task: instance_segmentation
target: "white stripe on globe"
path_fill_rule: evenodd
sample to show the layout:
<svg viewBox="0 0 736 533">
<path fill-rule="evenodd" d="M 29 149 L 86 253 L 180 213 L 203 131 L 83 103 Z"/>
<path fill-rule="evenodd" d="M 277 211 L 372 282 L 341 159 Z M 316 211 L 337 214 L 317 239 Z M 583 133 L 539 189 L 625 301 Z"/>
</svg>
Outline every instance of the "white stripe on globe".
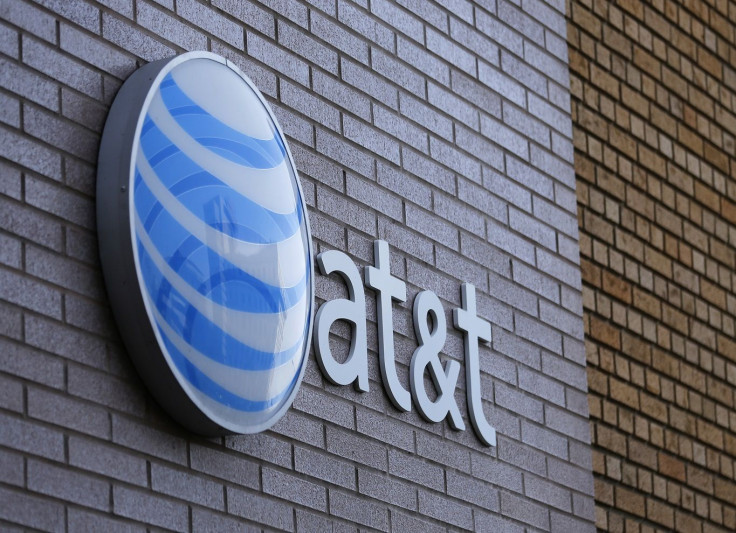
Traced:
<svg viewBox="0 0 736 533">
<path fill-rule="evenodd" d="M 139 148 L 137 161 L 138 169 L 145 183 L 167 212 L 173 216 L 186 230 L 218 254 L 242 270 L 268 284 L 283 288 L 295 286 L 303 278 L 307 259 L 304 254 L 301 227 L 290 237 L 280 242 L 268 244 L 252 243 L 234 238 L 204 223 L 178 200 L 159 179 L 156 173 L 150 166 L 143 151 Z M 273 268 L 273 265 L 280 265 L 280 268 Z M 265 268 L 258 267 L 266 264 Z"/>
</svg>

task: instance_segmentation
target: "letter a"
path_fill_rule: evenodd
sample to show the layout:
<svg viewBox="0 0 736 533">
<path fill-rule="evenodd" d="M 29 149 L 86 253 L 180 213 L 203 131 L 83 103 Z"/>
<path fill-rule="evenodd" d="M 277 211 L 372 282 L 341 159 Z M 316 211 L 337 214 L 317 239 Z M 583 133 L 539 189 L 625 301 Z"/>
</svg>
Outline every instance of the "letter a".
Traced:
<svg viewBox="0 0 736 533">
<path fill-rule="evenodd" d="M 349 294 L 349 299 L 335 299 L 322 304 L 315 317 L 316 334 L 314 338 L 317 361 L 323 373 L 331 383 L 338 385 L 346 385 L 354 382 L 357 390 L 364 392 L 369 390 L 367 359 L 366 323 L 365 310 L 365 296 L 358 269 L 346 254 L 335 250 L 320 253 L 317 257 L 317 263 L 322 274 L 327 275 L 336 272 L 345 280 Z M 329 343 L 329 332 L 332 325 L 336 320 L 345 320 L 352 323 L 352 332 L 351 347 L 345 363 L 338 363 L 332 355 Z"/>
</svg>

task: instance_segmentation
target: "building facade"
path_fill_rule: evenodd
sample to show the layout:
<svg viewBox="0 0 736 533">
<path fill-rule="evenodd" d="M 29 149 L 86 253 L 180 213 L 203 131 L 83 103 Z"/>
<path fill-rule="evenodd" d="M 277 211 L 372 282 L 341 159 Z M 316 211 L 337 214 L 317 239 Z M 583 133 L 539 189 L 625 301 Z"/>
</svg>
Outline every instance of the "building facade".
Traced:
<svg viewBox="0 0 736 533">
<path fill-rule="evenodd" d="M 736 313 L 736 2 L 608 2 L 419 0 L 0 0 L 0 497 L 0 526 L 56 531 L 115 530 L 457 531 L 726 531 L 736 529 L 736 346 L 734 336 Z M 99 143 L 110 106 L 124 81 L 141 66 L 191 50 L 209 51 L 231 60 L 255 83 L 278 118 L 296 163 L 309 216 L 314 252 L 346 252 L 364 279 L 378 238 L 390 244 L 390 273 L 407 284 L 406 302 L 394 302 L 392 325 L 399 381 L 409 390 L 409 367 L 418 344 L 412 310 L 418 292 L 430 290 L 440 297 L 448 327 L 440 360 L 466 365 L 462 332 L 452 326 L 464 282 L 476 286 L 478 314 L 491 324 L 492 340 L 479 348 L 484 417 L 497 432 L 496 446 L 486 446 L 471 429 L 464 371 L 460 371 L 454 398 L 468 429 L 463 431 L 393 407 L 379 369 L 376 292 L 365 286 L 369 391 L 331 384 L 311 355 L 295 403 L 274 427 L 260 434 L 205 438 L 186 430 L 157 405 L 134 368 L 111 312 L 99 259 L 95 192 Z M 316 274 L 316 307 L 348 295 L 340 277 Z M 345 356 L 355 332 L 338 322 L 329 335 L 332 351 Z"/>
<path fill-rule="evenodd" d="M 571 2 L 568 28 L 575 140 L 587 354 L 598 528 L 613 531 L 731 531 L 736 529 L 736 393 L 736 157 L 736 4 L 732 2 Z"/>
</svg>

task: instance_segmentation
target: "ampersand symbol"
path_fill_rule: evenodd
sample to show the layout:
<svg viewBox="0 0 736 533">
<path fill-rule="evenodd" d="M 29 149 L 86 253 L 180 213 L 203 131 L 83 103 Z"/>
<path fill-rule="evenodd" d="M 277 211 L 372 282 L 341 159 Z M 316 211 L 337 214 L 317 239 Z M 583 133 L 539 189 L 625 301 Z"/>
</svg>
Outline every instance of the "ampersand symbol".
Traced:
<svg viewBox="0 0 736 533">
<path fill-rule="evenodd" d="M 454 397 L 454 393 L 461 365 L 455 360 L 448 361 L 443 370 L 439 355 L 444 346 L 446 338 L 446 322 L 443 307 L 438 297 L 432 291 L 425 291 L 418 294 L 414 301 L 413 314 L 415 331 L 419 345 L 413 354 L 410 366 L 410 386 L 420 414 L 429 422 L 440 422 L 449 415 L 450 426 L 456 430 L 465 430 L 465 425 Z M 430 399 L 424 386 L 424 372 L 428 367 L 437 395 L 434 401 Z M 430 332 L 430 319 L 433 323 L 434 328 Z"/>
</svg>

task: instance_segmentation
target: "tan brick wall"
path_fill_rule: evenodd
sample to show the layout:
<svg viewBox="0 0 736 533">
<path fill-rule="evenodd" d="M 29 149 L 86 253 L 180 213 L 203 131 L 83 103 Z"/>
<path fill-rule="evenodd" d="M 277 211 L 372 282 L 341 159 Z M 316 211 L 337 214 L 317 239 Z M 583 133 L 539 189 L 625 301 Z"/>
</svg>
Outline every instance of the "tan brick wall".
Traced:
<svg viewBox="0 0 736 533">
<path fill-rule="evenodd" d="M 729 0 L 688 1 L 574 0 L 568 3 L 571 84 L 586 335 L 598 528 L 630 532 L 664 530 L 695 532 L 736 530 L 736 325 L 736 2 Z"/>
</svg>

